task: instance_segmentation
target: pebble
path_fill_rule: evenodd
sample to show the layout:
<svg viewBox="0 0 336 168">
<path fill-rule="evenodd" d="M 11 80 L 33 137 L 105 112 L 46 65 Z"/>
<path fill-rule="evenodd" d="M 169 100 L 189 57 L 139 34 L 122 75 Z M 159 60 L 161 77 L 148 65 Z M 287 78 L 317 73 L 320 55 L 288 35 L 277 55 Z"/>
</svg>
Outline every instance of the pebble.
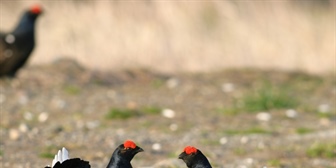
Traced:
<svg viewBox="0 0 336 168">
<path fill-rule="evenodd" d="M 94 129 L 98 127 L 99 125 L 100 127 L 100 122 L 98 121 L 90 121 L 92 122 L 87 122 L 86 125 L 87 128 L 90 129 Z"/>
<path fill-rule="evenodd" d="M 26 124 L 22 123 L 21 123 L 19 127 L 19 129 L 22 133 L 26 133 L 28 130 L 28 126 Z"/>
<path fill-rule="evenodd" d="M 174 111 L 170 109 L 165 109 L 162 111 L 162 115 L 167 118 L 174 118 L 175 116 L 175 111 Z"/>
<path fill-rule="evenodd" d="M 20 136 L 20 134 L 18 130 L 16 129 L 10 129 L 9 132 L 9 138 L 12 140 L 18 140 Z"/>
<path fill-rule="evenodd" d="M 152 149 L 156 151 L 157 151 L 161 150 L 162 146 L 161 148 L 161 144 L 157 143 L 155 143 L 152 145 Z"/>
<path fill-rule="evenodd" d="M 265 147 L 265 146 L 264 142 L 259 142 L 257 146 L 259 149 L 264 149 Z"/>
<path fill-rule="evenodd" d="M 257 114 L 256 117 L 258 120 L 263 121 L 269 121 L 271 119 L 271 115 L 267 112 L 261 112 Z"/>
<path fill-rule="evenodd" d="M 296 118 L 297 116 L 297 111 L 293 109 L 287 109 L 289 110 L 285 110 L 287 111 L 285 112 L 287 117 L 290 118 Z"/>
<path fill-rule="evenodd" d="M 6 96 L 4 94 L 0 94 L 0 103 L 4 103 L 6 99 Z"/>
<path fill-rule="evenodd" d="M 222 91 L 228 93 L 234 91 L 235 87 L 234 88 L 234 84 L 230 83 L 224 83 L 222 86 Z"/>
<path fill-rule="evenodd" d="M 117 95 L 116 91 L 114 90 L 108 90 L 107 93 L 107 97 L 111 99 L 114 99 Z"/>
<path fill-rule="evenodd" d="M 24 113 L 24 119 L 29 121 L 33 119 L 33 116 L 31 112 L 28 111 Z"/>
<path fill-rule="evenodd" d="M 325 126 L 329 126 L 330 124 L 330 120 L 327 118 L 320 118 L 319 123 L 321 124 L 319 125 Z"/>
<path fill-rule="evenodd" d="M 253 158 L 248 158 L 244 160 L 246 161 L 245 162 L 250 165 L 253 164 L 254 160 Z"/>
<path fill-rule="evenodd" d="M 242 144 L 246 144 L 249 140 L 249 138 L 245 136 L 241 137 L 240 141 Z"/>
<path fill-rule="evenodd" d="M 168 88 L 172 89 L 177 87 L 179 84 L 179 80 L 175 78 L 169 78 L 171 79 L 167 80 L 166 84 Z"/>
<path fill-rule="evenodd" d="M 38 117 L 38 121 L 41 122 L 45 122 L 48 118 L 48 114 L 45 112 L 44 112 L 40 113 L 40 115 Z"/>
<path fill-rule="evenodd" d="M 322 113 L 328 113 L 330 110 L 330 106 L 327 104 L 320 104 L 318 108 L 319 112 Z"/>
<path fill-rule="evenodd" d="M 171 131 L 176 131 L 178 129 L 178 125 L 174 123 L 169 126 L 169 127 Z"/>
<path fill-rule="evenodd" d="M 222 139 L 221 137 L 219 141 L 221 145 L 223 145 L 227 143 L 228 141 L 229 140 L 225 137 L 222 137 Z"/>
</svg>

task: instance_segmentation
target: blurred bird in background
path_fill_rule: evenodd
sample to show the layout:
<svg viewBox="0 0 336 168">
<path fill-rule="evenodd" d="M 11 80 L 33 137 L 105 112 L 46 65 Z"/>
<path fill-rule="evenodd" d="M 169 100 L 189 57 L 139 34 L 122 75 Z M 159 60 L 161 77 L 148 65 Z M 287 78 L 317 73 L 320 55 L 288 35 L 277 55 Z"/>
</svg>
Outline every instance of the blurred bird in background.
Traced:
<svg viewBox="0 0 336 168">
<path fill-rule="evenodd" d="M 27 61 L 35 46 L 35 23 L 37 19 L 42 13 L 42 9 L 40 5 L 33 5 L 26 11 L 22 15 L 21 19 L 16 27 L 12 32 L 6 33 L 0 32 L 0 77 L 5 77 L 3 76 L 14 78 L 19 69 L 23 67 Z"/>
</svg>

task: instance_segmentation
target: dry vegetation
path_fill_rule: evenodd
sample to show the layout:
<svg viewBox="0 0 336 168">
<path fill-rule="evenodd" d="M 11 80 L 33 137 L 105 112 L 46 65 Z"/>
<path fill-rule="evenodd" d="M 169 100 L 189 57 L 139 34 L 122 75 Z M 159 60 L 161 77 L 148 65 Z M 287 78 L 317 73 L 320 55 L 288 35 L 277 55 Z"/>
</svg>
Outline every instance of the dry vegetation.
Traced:
<svg viewBox="0 0 336 168">
<path fill-rule="evenodd" d="M 41 167 L 50 162 L 53 154 L 62 146 L 68 147 L 71 156 L 77 156 L 90 161 L 93 167 L 104 167 L 116 145 L 127 139 L 132 139 L 146 150 L 140 154 L 133 161 L 134 167 L 185 167 L 184 163 L 176 158 L 185 145 L 194 145 L 200 148 L 209 158 L 214 167 L 234 168 L 243 166 L 257 168 L 264 166 L 288 168 L 322 168 L 335 167 L 336 150 L 335 137 L 336 116 L 335 42 L 335 1 L 293 1 L 287 0 L 251 1 L 175 1 L 171 0 L 145 1 L 70 0 L 66 1 L 26 0 L 18 1 L 0 0 L 0 30 L 8 30 L 14 26 L 21 11 L 32 3 L 39 2 L 45 7 L 45 14 L 38 21 L 38 45 L 27 67 L 22 70 L 16 79 L 0 79 L 0 168 Z M 58 59 L 68 56 L 72 59 Z"/>
<path fill-rule="evenodd" d="M 335 1 L 331 0 L 301 1 L 278 0 L 260 1 L 167 1 L 110 1 L 102 0 L 92 1 L 88 0 L 76 1 L 45 1 L 41 0 L 13 1 L 0 0 L 1 30 L 8 30 L 14 26 L 22 10 L 31 4 L 37 2 L 42 3 L 45 8 L 45 14 L 38 22 L 38 46 L 31 60 L 33 64 L 46 63 L 61 57 L 71 57 L 76 59 L 86 66 L 96 69 L 120 69 L 134 67 L 144 67 L 165 72 L 196 71 L 206 71 L 226 68 L 251 67 L 266 69 L 300 70 L 315 73 L 327 73 L 332 71 L 335 66 Z"/>
</svg>

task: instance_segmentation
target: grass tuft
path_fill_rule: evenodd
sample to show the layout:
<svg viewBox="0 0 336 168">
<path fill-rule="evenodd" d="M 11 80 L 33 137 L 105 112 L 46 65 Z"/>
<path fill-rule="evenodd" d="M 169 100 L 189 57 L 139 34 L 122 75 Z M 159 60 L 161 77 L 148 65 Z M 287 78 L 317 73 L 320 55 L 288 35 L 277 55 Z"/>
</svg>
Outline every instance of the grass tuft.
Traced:
<svg viewBox="0 0 336 168">
<path fill-rule="evenodd" d="M 296 131 L 297 134 L 305 134 L 313 132 L 313 130 L 308 128 L 300 127 L 301 128 L 297 128 Z"/>
<path fill-rule="evenodd" d="M 68 93 L 70 95 L 76 95 L 80 94 L 81 91 L 79 87 L 77 87 L 79 86 L 69 85 L 64 87 L 64 92 Z"/>
<path fill-rule="evenodd" d="M 230 135 L 237 135 L 252 134 L 270 134 L 271 132 L 264 129 L 257 127 L 253 127 L 255 128 L 251 128 L 244 130 L 225 130 L 224 133 Z"/>
<path fill-rule="evenodd" d="M 336 143 L 315 143 L 309 147 L 306 152 L 307 156 L 314 158 L 318 157 L 331 158 L 336 158 Z"/>
<path fill-rule="evenodd" d="M 160 114 L 162 110 L 163 109 L 155 106 L 144 106 L 146 107 L 142 107 L 140 111 L 143 113 L 148 114 Z"/>
<path fill-rule="evenodd" d="M 110 109 L 106 116 L 107 119 L 127 119 L 138 115 L 139 114 L 137 110 L 131 109 L 125 109 L 114 108 Z"/>
<path fill-rule="evenodd" d="M 41 153 L 40 152 L 39 157 L 44 158 L 52 158 L 50 159 L 54 158 L 55 154 L 48 152 L 43 152 L 45 153 Z"/>
</svg>

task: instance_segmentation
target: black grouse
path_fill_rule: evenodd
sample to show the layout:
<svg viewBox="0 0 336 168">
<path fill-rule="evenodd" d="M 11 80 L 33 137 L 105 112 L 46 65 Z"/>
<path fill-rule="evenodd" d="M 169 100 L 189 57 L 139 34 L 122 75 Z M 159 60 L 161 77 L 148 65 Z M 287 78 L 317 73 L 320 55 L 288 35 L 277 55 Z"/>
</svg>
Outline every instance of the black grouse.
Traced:
<svg viewBox="0 0 336 168">
<path fill-rule="evenodd" d="M 35 25 L 36 19 L 40 16 L 42 12 L 42 8 L 38 5 L 34 5 L 28 10 L 23 13 L 21 19 L 16 27 L 12 32 L 8 33 L 0 33 L 0 78 L 5 76 L 10 77 L 14 77 L 19 69 L 24 66 L 33 50 L 35 46 Z"/>
<path fill-rule="evenodd" d="M 128 140 L 121 144 L 115 149 L 107 166 L 107 168 L 132 168 L 131 161 L 136 154 L 140 152 L 143 152 L 144 150 L 138 146 L 132 141 Z M 67 150 L 64 147 L 63 149 L 59 151 L 52 162 L 51 166 L 44 167 L 47 168 L 89 168 L 91 167 L 88 161 L 85 161 L 78 158 L 74 158 L 70 159 L 69 158 Z"/>
<path fill-rule="evenodd" d="M 197 148 L 190 146 L 186 146 L 188 147 L 185 147 L 183 152 L 180 154 L 178 158 L 183 160 L 186 164 L 188 168 L 212 168 L 212 167 L 209 162 L 205 155 L 199 150 Z"/>
</svg>

